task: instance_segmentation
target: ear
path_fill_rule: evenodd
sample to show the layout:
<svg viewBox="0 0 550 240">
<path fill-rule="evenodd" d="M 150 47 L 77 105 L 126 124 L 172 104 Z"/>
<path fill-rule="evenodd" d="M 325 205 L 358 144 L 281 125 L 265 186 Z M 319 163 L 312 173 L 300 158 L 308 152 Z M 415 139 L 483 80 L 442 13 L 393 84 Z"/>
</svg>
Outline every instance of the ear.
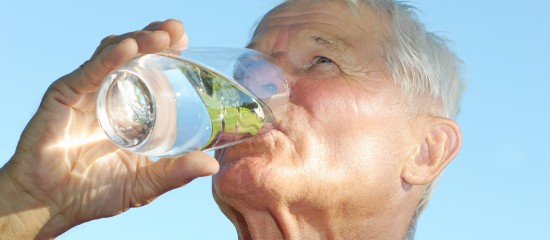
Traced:
<svg viewBox="0 0 550 240">
<path fill-rule="evenodd" d="M 402 171 L 402 179 L 406 182 L 413 185 L 425 185 L 431 183 L 451 161 L 457 154 L 460 148 L 462 140 L 460 128 L 456 122 L 450 119 L 441 117 L 434 117 L 433 116 L 422 121 L 418 138 L 417 147 L 412 155 L 407 161 Z"/>
</svg>

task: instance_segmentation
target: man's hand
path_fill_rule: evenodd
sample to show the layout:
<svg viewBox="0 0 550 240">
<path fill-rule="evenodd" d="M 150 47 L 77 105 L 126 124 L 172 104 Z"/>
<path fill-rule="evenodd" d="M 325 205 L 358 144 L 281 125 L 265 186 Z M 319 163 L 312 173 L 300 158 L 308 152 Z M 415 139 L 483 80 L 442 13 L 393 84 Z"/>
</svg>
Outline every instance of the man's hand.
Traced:
<svg viewBox="0 0 550 240">
<path fill-rule="evenodd" d="M 145 205 L 163 193 L 186 184 L 197 177 L 211 175 L 217 172 L 219 167 L 215 159 L 202 152 L 195 152 L 176 159 L 161 159 L 154 163 L 148 158 L 119 149 L 105 138 L 97 122 L 95 109 L 96 93 L 102 80 L 115 68 L 129 61 L 138 54 L 155 53 L 169 48 L 180 50 L 186 47 L 187 39 L 181 22 L 173 20 L 162 22 L 154 22 L 142 30 L 118 36 L 110 36 L 104 39 L 90 60 L 86 62 L 78 69 L 54 82 L 47 91 L 36 114 L 27 126 L 22 135 L 15 154 L 11 159 L 0 171 L 0 238 L 32 238 L 43 239 L 52 238 L 81 223 L 95 219 L 116 215 L 130 208 Z"/>
</svg>

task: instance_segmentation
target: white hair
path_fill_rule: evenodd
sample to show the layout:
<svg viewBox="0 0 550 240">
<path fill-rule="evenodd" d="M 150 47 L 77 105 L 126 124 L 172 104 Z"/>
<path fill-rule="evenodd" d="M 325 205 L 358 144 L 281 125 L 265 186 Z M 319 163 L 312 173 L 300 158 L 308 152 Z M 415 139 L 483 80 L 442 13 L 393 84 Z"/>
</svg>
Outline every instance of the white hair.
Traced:
<svg viewBox="0 0 550 240">
<path fill-rule="evenodd" d="M 383 45 L 385 60 L 393 80 L 400 86 L 407 102 L 411 102 L 410 107 L 413 112 L 426 112 L 434 115 L 455 119 L 459 112 L 461 99 L 465 86 L 461 73 L 463 62 L 448 48 L 446 40 L 434 33 L 428 32 L 415 13 L 415 8 L 402 2 L 391 0 L 342 0 L 349 6 L 353 8 L 362 4 L 376 10 L 389 20 L 390 24 L 388 38 Z M 437 181 L 437 179 L 425 188 L 418 205 L 410 222 L 407 239 L 413 239 L 418 218 L 427 205 Z"/>
<path fill-rule="evenodd" d="M 412 113 L 427 113 L 438 116 L 454 119 L 459 112 L 461 99 L 465 86 L 461 73 L 463 62 L 448 48 L 446 39 L 427 31 L 423 23 L 419 20 L 414 7 L 402 2 L 393 0 L 339 0 L 346 4 L 356 14 L 355 7 L 371 7 L 384 18 L 389 20 L 388 36 L 382 44 L 384 57 L 391 77 L 401 88 L 405 98 L 405 102 L 410 108 Z M 413 239 L 418 218 L 427 205 L 436 183 L 437 179 L 427 186 L 415 211 L 408 230 L 407 239 Z"/>
<path fill-rule="evenodd" d="M 445 39 L 433 33 L 427 31 L 424 25 L 419 19 L 415 12 L 415 8 L 402 2 L 391 0 L 342 0 L 349 6 L 353 8 L 362 4 L 374 9 L 388 18 L 390 24 L 388 38 L 383 45 L 385 61 L 393 79 L 400 86 L 407 102 L 411 102 L 410 107 L 413 112 L 425 112 L 435 115 L 455 119 L 459 112 L 461 99 L 465 86 L 461 73 L 463 63 L 448 47 Z M 427 206 L 438 179 L 436 179 L 426 187 L 417 206 L 410 223 L 406 239 L 414 239 L 417 221 L 420 215 Z"/>
</svg>

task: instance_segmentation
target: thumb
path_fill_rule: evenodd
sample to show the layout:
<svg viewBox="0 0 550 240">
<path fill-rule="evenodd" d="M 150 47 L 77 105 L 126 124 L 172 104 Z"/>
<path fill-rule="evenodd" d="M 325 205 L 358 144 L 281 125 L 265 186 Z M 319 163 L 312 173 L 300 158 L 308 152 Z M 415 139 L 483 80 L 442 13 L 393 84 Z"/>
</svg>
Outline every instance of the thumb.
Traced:
<svg viewBox="0 0 550 240">
<path fill-rule="evenodd" d="M 219 164 L 217 160 L 204 152 L 196 151 L 177 158 L 164 158 L 154 163 L 147 166 L 147 170 L 141 172 L 146 174 L 145 178 L 149 178 L 148 180 L 143 182 L 149 183 L 150 187 L 140 186 L 145 190 L 143 193 L 145 199 L 155 198 L 164 193 L 175 188 L 180 187 L 199 177 L 208 176 L 212 175 L 218 172 L 219 168 Z M 151 191 L 147 191 L 148 188 Z"/>
<path fill-rule="evenodd" d="M 165 171 L 166 175 L 165 176 L 166 183 L 170 183 L 174 185 L 173 187 L 178 187 L 189 182 L 194 179 L 200 177 L 209 176 L 214 174 L 218 172 L 219 168 L 219 164 L 217 160 L 211 156 L 203 152 L 199 151 L 195 151 L 174 159 L 161 159 L 161 161 L 166 161 L 170 162 L 166 166 Z"/>
</svg>

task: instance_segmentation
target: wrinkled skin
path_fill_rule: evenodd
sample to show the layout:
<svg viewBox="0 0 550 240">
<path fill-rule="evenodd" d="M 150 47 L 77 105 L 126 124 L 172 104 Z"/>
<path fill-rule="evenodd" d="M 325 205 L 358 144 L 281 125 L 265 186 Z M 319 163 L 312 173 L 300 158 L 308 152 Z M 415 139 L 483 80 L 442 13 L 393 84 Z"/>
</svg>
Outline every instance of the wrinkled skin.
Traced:
<svg viewBox="0 0 550 240">
<path fill-rule="evenodd" d="M 260 239 L 264 236 L 301 239 L 305 238 L 382 239 L 402 239 L 405 235 L 424 183 L 415 188 L 404 180 L 406 166 L 422 146 L 424 135 L 416 129 L 425 129 L 429 126 L 426 115 L 410 116 L 399 87 L 390 79 L 382 54 L 381 42 L 385 40 L 387 23 L 370 9 L 357 9 L 357 16 L 338 1 L 290 1 L 270 12 L 260 23 L 251 42 L 250 47 L 272 55 L 283 69 L 291 84 L 290 104 L 287 114 L 274 129 L 249 141 L 219 152 L 220 172 L 214 176 L 214 195 L 222 210 L 237 226 L 240 238 Z"/>
<path fill-rule="evenodd" d="M 186 184 L 197 177 L 216 174 L 213 179 L 213 194 L 221 209 L 235 225 L 240 239 L 403 239 L 415 209 L 426 186 L 434 180 L 457 153 L 461 143 L 460 129 L 454 121 L 424 113 L 411 113 L 397 85 L 389 78 L 380 45 L 388 37 L 386 20 L 369 8 L 358 8 L 354 16 L 340 1 L 317 1 L 297 0 L 286 3 L 269 13 L 259 25 L 249 47 L 270 54 L 283 69 L 291 84 L 290 104 L 286 114 L 272 130 L 264 132 L 250 140 L 218 152 L 218 160 L 198 151 L 175 159 L 161 159 L 157 162 L 119 149 L 103 138 L 95 114 L 95 97 L 100 83 L 111 70 L 129 61 L 138 54 L 159 52 L 166 49 L 181 50 L 187 42 L 182 23 L 174 20 L 152 23 L 143 30 L 105 38 L 91 58 L 78 69 L 54 82 L 46 93 L 37 112 L 22 134 L 15 154 L 0 171 L 0 197 L 0 207 L 0 239 L 50 239 L 83 222 L 118 214 L 130 208 L 145 205 L 166 191 Z"/>
<path fill-rule="evenodd" d="M 152 53 L 171 48 L 175 50 L 183 49 L 188 42 L 181 22 L 173 20 L 162 22 L 155 22 L 140 31 L 105 38 L 92 57 L 78 69 L 54 82 L 47 91 L 36 114 L 23 132 L 15 154 L 0 172 L 0 196 L 12 196 L 0 199 L 0 236 L 19 239 L 28 238 L 44 239 L 57 236 L 71 227 L 90 220 L 116 215 L 130 208 L 145 205 L 166 191 L 184 185 L 196 177 L 210 175 L 216 172 L 218 168 L 217 161 L 205 153 L 197 152 L 175 159 L 162 159 L 154 163 L 148 158 L 119 149 L 105 138 L 97 122 L 95 110 L 95 97 L 100 83 L 111 70 L 127 62 L 138 54 Z"/>
</svg>

